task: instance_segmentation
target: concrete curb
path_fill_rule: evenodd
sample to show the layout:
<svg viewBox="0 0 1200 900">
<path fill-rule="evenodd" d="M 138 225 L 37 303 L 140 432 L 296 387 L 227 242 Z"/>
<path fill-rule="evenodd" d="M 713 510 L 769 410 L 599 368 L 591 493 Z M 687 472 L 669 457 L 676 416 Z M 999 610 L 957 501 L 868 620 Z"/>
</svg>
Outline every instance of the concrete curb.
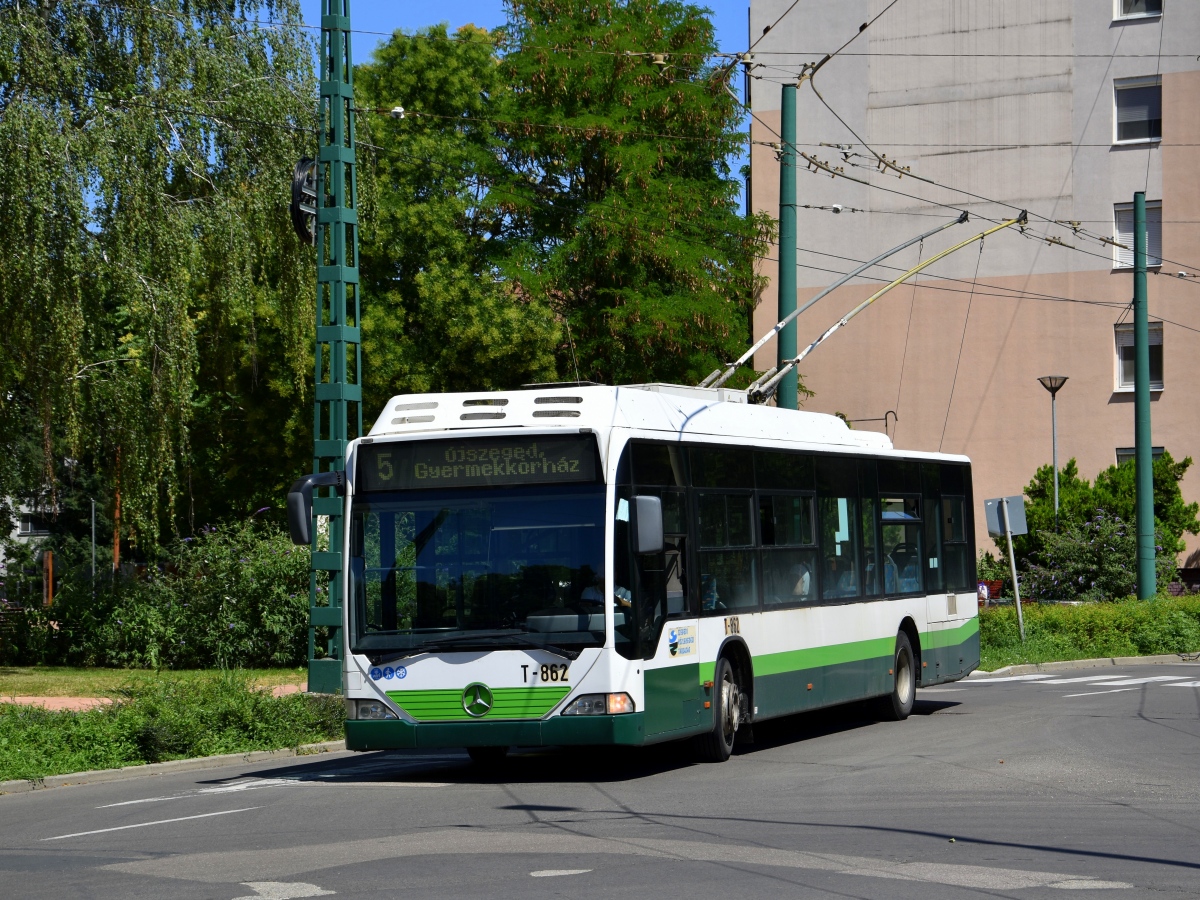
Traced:
<svg viewBox="0 0 1200 900">
<path fill-rule="evenodd" d="M 1115 666 L 1180 664 L 1200 662 L 1200 654 L 1167 654 L 1152 656 L 1104 658 L 1012 665 L 988 672 L 977 670 L 970 674 L 968 678 L 980 678 L 1003 675 L 1018 675 L 1051 672 L 1068 669 L 1097 668 Z"/>
<path fill-rule="evenodd" d="M 118 769 L 97 770 L 77 773 L 49 776 L 38 779 L 21 779 L 0 782 L 0 795 L 21 793 L 66 786 L 123 781 L 146 777 L 167 775 L 182 772 L 216 768 L 344 751 L 345 740 L 303 745 L 296 748 L 221 755 L 123 767 Z"/>
</svg>

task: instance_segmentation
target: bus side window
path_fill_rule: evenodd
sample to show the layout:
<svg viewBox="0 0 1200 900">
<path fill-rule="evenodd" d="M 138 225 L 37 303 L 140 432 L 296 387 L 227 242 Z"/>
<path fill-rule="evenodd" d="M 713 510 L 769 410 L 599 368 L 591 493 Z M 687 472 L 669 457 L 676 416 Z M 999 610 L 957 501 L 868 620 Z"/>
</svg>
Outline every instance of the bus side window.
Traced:
<svg viewBox="0 0 1200 900">
<path fill-rule="evenodd" d="M 880 499 L 883 561 L 884 565 L 884 589 L 887 594 L 920 592 L 923 588 L 921 506 L 920 497 L 910 496 L 906 497 L 885 497 Z"/>
<path fill-rule="evenodd" d="M 853 599 L 861 595 L 860 574 L 860 553 L 861 527 L 858 516 L 859 498 L 858 464 L 855 459 L 840 457 L 818 457 L 816 467 L 821 561 L 820 582 L 822 599 L 829 600 Z"/>
<path fill-rule="evenodd" d="M 728 610 L 746 610 L 758 607 L 757 586 L 757 553 L 754 546 L 754 530 L 753 495 L 749 493 L 728 493 L 703 491 L 698 493 L 700 551 L 699 555 L 700 573 L 701 614 L 719 615 Z"/>
<path fill-rule="evenodd" d="M 779 606 L 813 603 L 817 598 L 817 553 L 812 546 L 815 542 L 813 531 L 813 502 L 811 496 L 759 494 L 759 512 L 764 604 L 768 606 Z"/>
</svg>

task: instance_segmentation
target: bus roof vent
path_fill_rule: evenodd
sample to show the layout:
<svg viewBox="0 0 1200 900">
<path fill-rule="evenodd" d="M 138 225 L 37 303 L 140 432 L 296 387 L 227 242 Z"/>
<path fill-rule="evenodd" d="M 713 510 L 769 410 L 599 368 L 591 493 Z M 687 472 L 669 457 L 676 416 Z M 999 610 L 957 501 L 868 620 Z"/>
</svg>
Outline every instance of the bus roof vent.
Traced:
<svg viewBox="0 0 1200 900">
<path fill-rule="evenodd" d="M 579 417 L 582 413 L 578 410 L 560 409 L 558 410 L 538 410 L 533 412 L 533 417 L 538 418 L 561 417 Z"/>
<path fill-rule="evenodd" d="M 578 396 L 547 396 L 534 398 L 534 404 L 582 404 L 583 398 Z"/>
<path fill-rule="evenodd" d="M 504 419 L 506 415 L 504 412 L 475 412 L 471 413 L 464 413 L 460 415 L 460 420 L 481 420 Z"/>
<path fill-rule="evenodd" d="M 486 406 L 506 406 L 510 401 L 506 398 L 486 398 L 482 399 L 472 399 L 463 401 L 463 407 Z"/>
<path fill-rule="evenodd" d="M 431 409 L 435 409 L 439 406 L 437 401 L 422 402 L 405 404 L 398 404 L 393 407 L 392 411 L 397 413 L 401 412 Z"/>
<path fill-rule="evenodd" d="M 406 425 L 432 422 L 436 418 L 432 415 L 417 415 L 415 416 L 399 417 L 391 419 L 391 424 L 396 425 Z"/>
</svg>

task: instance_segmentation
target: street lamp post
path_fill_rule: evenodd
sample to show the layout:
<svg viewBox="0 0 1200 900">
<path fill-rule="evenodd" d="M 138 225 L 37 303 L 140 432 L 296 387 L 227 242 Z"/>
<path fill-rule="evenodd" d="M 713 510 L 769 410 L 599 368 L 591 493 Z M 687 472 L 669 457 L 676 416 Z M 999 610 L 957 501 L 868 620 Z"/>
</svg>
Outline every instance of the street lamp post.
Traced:
<svg viewBox="0 0 1200 900">
<path fill-rule="evenodd" d="M 1059 470 L 1057 458 L 1057 432 L 1056 409 L 1056 394 L 1069 378 L 1065 376 L 1042 376 L 1038 380 L 1043 387 L 1051 394 L 1052 404 L 1052 460 L 1054 479 L 1054 497 L 1055 531 L 1058 532 L 1059 498 Z"/>
</svg>

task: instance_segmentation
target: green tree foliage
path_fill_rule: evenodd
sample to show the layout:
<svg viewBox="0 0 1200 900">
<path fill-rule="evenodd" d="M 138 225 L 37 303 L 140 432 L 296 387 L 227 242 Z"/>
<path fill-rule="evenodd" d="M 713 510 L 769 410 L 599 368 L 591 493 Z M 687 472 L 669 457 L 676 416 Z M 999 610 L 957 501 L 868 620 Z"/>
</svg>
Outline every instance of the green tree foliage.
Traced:
<svg viewBox="0 0 1200 900">
<path fill-rule="evenodd" d="M 202 530 L 194 537 L 171 542 L 160 552 L 161 562 L 133 576 L 63 579 L 52 608 L 40 604 L 41 577 L 30 579 L 35 598 L 21 616 L 12 618 L 0 642 L 0 662 L 8 664 L 57 664 L 122 667 L 183 668 L 302 665 L 307 651 L 309 556 L 305 549 L 293 547 L 284 532 L 251 520 Z M 21 600 L 20 579 L 10 579 L 10 596 Z"/>
<path fill-rule="evenodd" d="M 519 290 L 516 282 L 504 278 L 500 270 L 510 245 L 487 187 L 503 177 L 497 135 L 490 121 L 504 86 L 500 83 L 495 35 L 467 25 L 451 39 L 442 25 L 413 36 L 398 33 L 374 52 L 372 63 L 355 68 L 356 97 L 360 106 L 387 109 L 402 105 L 408 112 L 403 120 L 380 115 L 370 120 L 377 205 L 362 234 L 360 268 L 364 292 L 365 409 L 369 417 L 395 393 L 515 387 L 529 381 L 553 380 L 560 329 L 548 302 Z"/>
<path fill-rule="evenodd" d="M 127 0 L 121 3 L 0 1 L 0 211 L 12 248 L 0 272 L 0 458 L 0 498 L 22 493 L 55 509 L 66 458 L 101 477 L 106 512 L 120 492 L 123 533 L 147 544 L 198 516 L 202 522 L 276 493 L 307 444 L 304 388 L 311 352 L 311 258 L 287 226 L 288 174 L 301 152 L 314 150 L 312 44 L 298 29 L 259 27 L 256 18 L 300 22 L 297 0 Z"/>
<path fill-rule="evenodd" d="M 1023 598 L 1041 601 L 1094 601 L 1123 599 L 1135 594 L 1137 579 L 1136 565 L 1137 551 L 1136 531 L 1132 523 L 1099 508 L 1089 519 L 1081 523 L 1072 523 L 1059 533 L 1042 532 L 1043 546 L 1028 566 L 1021 579 Z M 1160 551 L 1156 557 L 1157 579 L 1163 586 L 1175 578 L 1175 555 Z"/>
<path fill-rule="evenodd" d="M 1013 539 L 1019 567 L 1033 572 L 1041 593 L 1049 598 L 1057 585 L 1073 584 L 1086 594 L 1114 599 L 1132 592 L 1125 580 L 1135 578 L 1136 542 L 1136 468 L 1132 461 L 1109 467 L 1098 475 L 1094 484 L 1079 475 L 1076 459 L 1070 459 L 1059 474 L 1060 507 L 1056 534 L 1053 500 L 1053 469 L 1048 465 L 1040 468 L 1025 489 L 1028 534 Z M 1166 451 L 1155 463 L 1153 472 L 1155 523 L 1160 584 L 1173 580 L 1177 554 L 1184 549 L 1183 534 L 1200 534 L 1200 503 L 1185 504 L 1179 484 L 1194 461 L 1189 456 L 1178 462 Z M 1002 537 L 995 541 L 1003 559 L 1006 555 Z"/>
<path fill-rule="evenodd" d="M 515 245 L 505 269 L 526 294 L 554 306 L 570 327 L 581 377 L 611 383 L 659 380 L 693 383 L 745 349 L 750 315 L 765 281 L 754 270 L 755 257 L 764 255 L 771 229 L 766 217 L 742 218 L 736 209 L 740 185 L 727 164 L 745 138 L 739 131 L 739 106 L 727 90 L 731 69 L 714 69 L 715 36 L 705 10 L 676 0 L 510 0 L 508 40 L 499 75 L 507 90 L 497 108 L 504 147 L 505 182 L 490 191 Z M 571 372 L 572 360 L 560 357 L 559 372 Z"/>
</svg>

